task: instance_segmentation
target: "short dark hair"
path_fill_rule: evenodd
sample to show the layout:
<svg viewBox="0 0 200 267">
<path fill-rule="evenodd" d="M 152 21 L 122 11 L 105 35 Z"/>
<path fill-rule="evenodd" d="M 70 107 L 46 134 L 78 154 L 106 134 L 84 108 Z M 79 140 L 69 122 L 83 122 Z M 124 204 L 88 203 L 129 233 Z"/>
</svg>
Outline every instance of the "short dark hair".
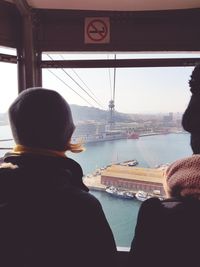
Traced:
<svg viewBox="0 0 200 267">
<path fill-rule="evenodd" d="M 190 77 L 191 77 L 189 81 L 189 83 L 190 89 L 193 94 L 198 93 L 200 90 L 200 64 L 199 64 L 197 65 L 196 65 Z"/>
</svg>

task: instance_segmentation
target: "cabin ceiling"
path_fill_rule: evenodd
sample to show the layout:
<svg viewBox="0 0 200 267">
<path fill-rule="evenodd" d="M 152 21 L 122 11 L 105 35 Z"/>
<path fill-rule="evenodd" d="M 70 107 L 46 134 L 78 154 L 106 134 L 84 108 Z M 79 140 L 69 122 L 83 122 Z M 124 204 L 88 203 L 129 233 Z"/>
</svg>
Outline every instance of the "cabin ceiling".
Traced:
<svg viewBox="0 0 200 267">
<path fill-rule="evenodd" d="M 103 0 L 48 0 L 26 0 L 30 7 L 34 8 L 45 9 L 55 9 L 78 10 L 92 10 L 103 11 L 101 10 L 110 11 L 134 11 L 167 10 L 185 9 L 196 8 L 200 8 L 200 0 L 166 0 L 168 1 L 160 0 Z M 15 2 L 15 0 L 8 0 L 8 2 Z"/>
</svg>

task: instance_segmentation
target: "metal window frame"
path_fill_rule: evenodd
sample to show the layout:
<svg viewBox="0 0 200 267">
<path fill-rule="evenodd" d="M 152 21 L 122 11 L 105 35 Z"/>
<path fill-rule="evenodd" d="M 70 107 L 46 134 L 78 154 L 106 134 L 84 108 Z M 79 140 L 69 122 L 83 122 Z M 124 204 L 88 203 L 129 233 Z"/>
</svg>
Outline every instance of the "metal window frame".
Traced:
<svg viewBox="0 0 200 267">
<path fill-rule="evenodd" d="M 151 59 L 147 58 L 149 59 L 122 59 L 94 60 L 42 60 L 40 66 L 40 67 L 45 69 L 46 68 L 127 68 L 134 67 L 132 68 L 149 67 L 179 67 L 194 66 L 199 63 L 200 63 L 200 58 L 161 58 Z"/>
<path fill-rule="evenodd" d="M 9 63 L 17 64 L 17 56 L 6 54 L 0 53 L 0 62 L 4 62 Z"/>
</svg>

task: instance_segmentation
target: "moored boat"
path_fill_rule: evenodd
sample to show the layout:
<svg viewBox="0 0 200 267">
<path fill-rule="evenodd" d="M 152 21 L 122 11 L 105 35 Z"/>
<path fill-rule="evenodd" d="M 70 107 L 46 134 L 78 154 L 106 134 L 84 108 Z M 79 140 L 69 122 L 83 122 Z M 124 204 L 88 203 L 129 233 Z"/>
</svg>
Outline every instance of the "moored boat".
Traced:
<svg viewBox="0 0 200 267">
<path fill-rule="evenodd" d="M 132 167 L 138 165 L 138 161 L 134 159 L 134 160 L 125 161 L 120 163 L 121 166 L 127 166 Z"/>
<path fill-rule="evenodd" d="M 165 198 L 165 196 L 161 196 L 160 191 L 161 190 L 154 190 L 153 193 L 150 193 L 140 190 L 135 194 L 136 199 L 143 202 L 144 201 L 152 197 L 157 198 L 161 199 L 159 200 L 164 200 Z"/>
<path fill-rule="evenodd" d="M 144 201 L 151 197 L 147 192 L 139 190 L 139 192 L 138 190 L 136 194 L 135 195 L 136 199 L 143 202 Z"/>
<path fill-rule="evenodd" d="M 105 191 L 113 196 L 120 198 L 127 199 L 132 199 L 134 198 L 134 194 L 132 192 L 126 191 L 121 190 L 113 186 L 111 186 L 107 188 L 106 189 Z"/>
<path fill-rule="evenodd" d="M 136 160 L 134 160 L 128 163 L 129 168 L 130 167 L 136 166 L 138 163 L 138 161 Z"/>
</svg>

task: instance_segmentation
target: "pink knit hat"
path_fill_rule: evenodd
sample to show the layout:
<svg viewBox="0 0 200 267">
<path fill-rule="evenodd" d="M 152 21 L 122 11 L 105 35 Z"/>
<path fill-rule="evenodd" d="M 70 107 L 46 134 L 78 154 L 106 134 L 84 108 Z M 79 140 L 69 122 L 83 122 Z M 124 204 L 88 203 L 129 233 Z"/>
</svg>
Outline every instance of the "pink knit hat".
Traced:
<svg viewBox="0 0 200 267">
<path fill-rule="evenodd" d="M 176 161 L 170 165 L 166 171 L 166 183 L 169 195 L 172 197 L 189 196 L 193 197 L 198 198 L 200 199 L 200 155 L 193 155 L 193 156 L 179 160 Z"/>
</svg>

